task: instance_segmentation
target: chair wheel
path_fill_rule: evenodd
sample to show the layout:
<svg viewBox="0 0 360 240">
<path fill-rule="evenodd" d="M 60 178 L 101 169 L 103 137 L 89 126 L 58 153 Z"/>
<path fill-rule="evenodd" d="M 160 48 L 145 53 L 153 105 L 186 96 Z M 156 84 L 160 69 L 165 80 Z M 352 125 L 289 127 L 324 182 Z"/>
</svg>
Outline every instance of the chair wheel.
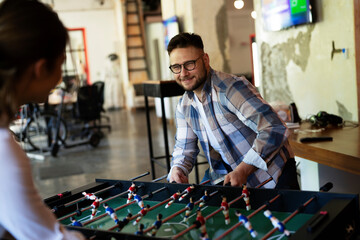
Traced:
<svg viewBox="0 0 360 240">
<path fill-rule="evenodd" d="M 95 132 L 93 132 L 93 134 L 92 132 L 89 140 L 89 144 L 93 147 L 97 147 L 99 145 L 101 137 L 99 133 Z"/>
</svg>

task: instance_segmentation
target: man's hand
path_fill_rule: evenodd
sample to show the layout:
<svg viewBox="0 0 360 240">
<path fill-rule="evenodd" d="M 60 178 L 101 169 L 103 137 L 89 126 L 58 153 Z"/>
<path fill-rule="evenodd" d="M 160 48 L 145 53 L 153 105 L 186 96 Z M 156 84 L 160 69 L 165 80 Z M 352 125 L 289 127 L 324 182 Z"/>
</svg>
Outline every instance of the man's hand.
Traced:
<svg viewBox="0 0 360 240">
<path fill-rule="evenodd" d="M 224 181 L 224 185 L 225 185 L 230 182 L 231 184 L 231 186 L 242 186 L 242 184 L 246 184 L 248 176 L 250 175 L 258 169 L 258 168 L 255 167 L 251 165 L 241 162 L 233 171 L 226 175 Z"/>
<path fill-rule="evenodd" d="M 178 167 L 174 167 L 172 170 L 169 180 L 170 184 L 171 183 L 175 181 L 177 183 L 188 183 L 188 178 L 184 173 L 182 169 Z"/>
</svg>

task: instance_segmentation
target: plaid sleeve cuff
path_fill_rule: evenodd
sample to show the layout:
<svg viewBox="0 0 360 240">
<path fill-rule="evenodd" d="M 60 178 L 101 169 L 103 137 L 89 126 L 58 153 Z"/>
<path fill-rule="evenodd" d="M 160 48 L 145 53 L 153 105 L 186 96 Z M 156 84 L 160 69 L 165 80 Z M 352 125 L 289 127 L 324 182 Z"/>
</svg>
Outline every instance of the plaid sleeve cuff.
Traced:
<svg viewBox="0 0 360 240">
<path fill-rule="evenodd" d="M 168 183 L 173 169 L 174 167 L 178 167 L 182 169 L 186 176 L 188 176 L 189 173 L 187 169 L 180 165 L 176 165 L 176 164 L 172 166 L 169 172 L 167 178 Z"/>
<path fill-rule="evenodd" d="M 243 162 L 247 163 L 248 164 L 256 167 L 265 171 L 267 171 L 268 170 L 266 162 L 261 158 L 257 152 L 255 152 L 251 147 L 250 149 L 247 153 L 243 160 Z"/>
</svg>

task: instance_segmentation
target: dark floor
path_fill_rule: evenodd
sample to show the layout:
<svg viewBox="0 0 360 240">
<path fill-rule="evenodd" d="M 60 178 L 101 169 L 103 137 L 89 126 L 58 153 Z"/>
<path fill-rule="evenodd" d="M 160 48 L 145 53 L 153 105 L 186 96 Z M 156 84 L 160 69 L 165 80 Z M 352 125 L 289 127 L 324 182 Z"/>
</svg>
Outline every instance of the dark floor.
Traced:
<svg viewBox="0 0 360 240">
<path fill-rule="evenodd" d="M 48 154 L 44 154 L 44 160 L 31 159 L 34 180 L 42 197 L 46 198 L 62 192 L 74 189 L 92 182 L 97 178 L 126 180 L 151 170 L 149 156 L 148 138 L 146 124 L 146 117 L 144 109 L 137 109 L 132 111 L 124 109 L 105 113 L 110 119 L 112 129 L 111 133 L 106 133 L 99 146 L 93 149 L 90 145 L 85 145 L 67 149 L 61 148 L 57 157 L 53 157 Z M 154 153 L 155 156 L 165 156 L 162 124 L 160 118 L 156 116 L 154 108 L 150 112 Z M 169 147 L 171 155 L 174 144 L 175 127 L 173 123 L 168 123 L 168 130 Z M 156 164 L 156 177 L 164 176 L 167 173 L 165 169 Z M 152 181 L 151 175 L 141 178 L 142 181 Z M 195 182 L 194 172 L 190 176 L 190 183 Z M 204 171 L 205 165 L 200 166 L 200 173 Z M 161 160 L 165 165 L 165 160 Z"/>
</svg>

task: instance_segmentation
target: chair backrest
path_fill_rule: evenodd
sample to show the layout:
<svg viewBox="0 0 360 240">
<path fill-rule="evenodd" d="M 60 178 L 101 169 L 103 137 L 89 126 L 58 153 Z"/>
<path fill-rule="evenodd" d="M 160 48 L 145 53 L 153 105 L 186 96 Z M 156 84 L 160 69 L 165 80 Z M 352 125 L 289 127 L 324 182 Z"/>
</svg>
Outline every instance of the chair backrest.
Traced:
<svg viewBox="0 0 360 240">
<path fill-rule="evenodd" d="M 101 101 L 100 98 L 97 86 L 91 85 L 87 85 L 89 86 L 84 86 L 79 88 L 78 92 L 77 101 L 77 107 L 80 120 L 89 121 L 100 119 L 101 108 L 101 104 L 98 103 Z"/>
<path fill-rule="evenodd" d="M 103 106 L 104 102 L 104 87 L 105 83 L 102 81 L 97 81 L 93 83 L 92 86 L 96 86 L 98 93 L 101 106 Z"/>
</svg>

